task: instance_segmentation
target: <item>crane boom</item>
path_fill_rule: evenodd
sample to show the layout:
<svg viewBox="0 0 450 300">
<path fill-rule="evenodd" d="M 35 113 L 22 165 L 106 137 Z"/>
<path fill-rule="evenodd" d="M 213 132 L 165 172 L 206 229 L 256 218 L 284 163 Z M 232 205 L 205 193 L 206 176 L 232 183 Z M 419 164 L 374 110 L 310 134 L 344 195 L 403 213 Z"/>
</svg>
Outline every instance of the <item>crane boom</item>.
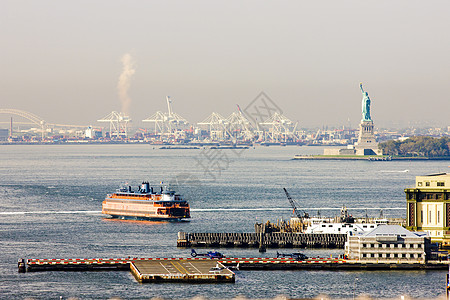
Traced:
<svg viewBox="0 0 450 300">
<path fill-rule="evenodd" d="M 284 191 L 289 201 L 289 202 L 293 209 L 294 214 L 300 219 L 307 218 L 309 218 L 309 214 L 305 212 L 303 212 L 303 217 L 302 215 L 298 209 L 295 203 L 294 199 L 292 199 L 292 198 L 286 189 L 287 188 L 283 188 Z"/>
</svg>

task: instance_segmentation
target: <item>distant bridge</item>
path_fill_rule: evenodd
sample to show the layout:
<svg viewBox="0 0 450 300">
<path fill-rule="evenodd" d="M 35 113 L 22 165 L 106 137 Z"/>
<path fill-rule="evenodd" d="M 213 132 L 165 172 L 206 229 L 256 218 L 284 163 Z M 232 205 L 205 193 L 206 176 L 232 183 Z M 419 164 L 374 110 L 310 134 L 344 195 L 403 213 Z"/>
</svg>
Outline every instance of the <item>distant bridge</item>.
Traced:
<svg viewBox="0 0 450 300">
<path fill-rule="evenodd" d="M 31 124 L 35 124 L 39 126 L 42 132 L 43 137 L 44 133 L 48 127 L 71 128 L 78 128 L 83 129 L 89 127 L 86 125 L 68 125 L 51 123 L 47 123 L 45 120 L 38 116 L 30 112 L 25 111 L 16 109 L 0 109 L 0 114 L 2 114 L 15 115 L 26 119 L 32 122 L 31 123 Z"/>
<path fill-rule="evenodd" d="M 0 114 L 10 114 L 19 116 L 25 118 L 29 120 L 33 123 L 38 125 L 42 127 L 45 123 L 45 122 L 43 119 L 32 113 L 21 110 L 15 109 L 0 109 Z"/>
</svg>

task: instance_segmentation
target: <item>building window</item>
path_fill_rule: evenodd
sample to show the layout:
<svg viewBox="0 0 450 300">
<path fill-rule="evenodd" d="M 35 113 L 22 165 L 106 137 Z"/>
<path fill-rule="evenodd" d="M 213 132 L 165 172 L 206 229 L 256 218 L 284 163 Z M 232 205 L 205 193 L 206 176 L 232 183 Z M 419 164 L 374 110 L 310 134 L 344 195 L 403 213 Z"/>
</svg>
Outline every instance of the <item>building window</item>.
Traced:
<svg viewBox="0 0 450 300">
<path fill-rule="evenodd" d="M 425 182 L 425 184 L 428 188 L 430 186 L 430 182 Z"/>
<path fill-rule="evenodd" d="M 394 256 L 394 258 L 397 258 L 398 256 L 399 255 L 395 253 Z"/>
<path fill-rule="evenodd" d="M 441 186 L 441 187 L 445 186 L 445 183 L 443 182 L 437 182 L 437 186 Z"/>
<path fill-rule="evenodd" d="M 371 247 L 374 248 L 375 246 L 375 244 L 371 244 Z"/>
<path fill-rule="evenodd" d="M 422 182 L 418 182 L 417 184 L 418 186 L 422 186 Z"/>
<path fill-rule="evenodd" d="M 423 211 L 421 211 L 421 223 L 423 223 Z"/>
<path fill-rule="evenodd" d="M 432 219 L 432 213 L 433 212 L 429 211 L 429 218 L 428 223 L 431 223 Z"/>
<path fill-rule="evenodd" d="M 366 256 L 365 252 L 364 254 L 363 252 L 362 257 L 365 258 Z"/>
<path fill-rule="evenodd" d="M 375 255 L 373 252 L 371 255 L 372 258 L 376 256 Z"/>
</svg>

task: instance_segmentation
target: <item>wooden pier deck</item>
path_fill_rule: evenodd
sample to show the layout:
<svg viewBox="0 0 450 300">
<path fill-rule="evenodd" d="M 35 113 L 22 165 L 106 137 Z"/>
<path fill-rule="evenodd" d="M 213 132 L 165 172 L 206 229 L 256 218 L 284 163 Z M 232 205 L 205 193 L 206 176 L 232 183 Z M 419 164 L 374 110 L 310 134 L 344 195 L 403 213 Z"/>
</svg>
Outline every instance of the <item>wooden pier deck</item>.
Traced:
<svg viewBox="0 0 450 300">
<path fill-rule="evenodd" d="M 228 247 L 283 248 L 344 248 L 347 234 L 337 234 L 315 233 L 310 234 L 287 232 L 261 233 L 194 233 L 178 232 L 177 247 Z"/>
</svg>

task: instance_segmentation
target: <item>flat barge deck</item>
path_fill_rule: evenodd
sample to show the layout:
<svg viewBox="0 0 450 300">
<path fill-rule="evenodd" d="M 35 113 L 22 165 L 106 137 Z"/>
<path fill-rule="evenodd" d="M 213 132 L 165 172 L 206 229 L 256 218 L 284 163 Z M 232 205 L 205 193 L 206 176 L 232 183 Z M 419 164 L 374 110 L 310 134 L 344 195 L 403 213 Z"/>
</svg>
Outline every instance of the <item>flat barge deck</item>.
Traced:
<svg viewBox="0 0 450 300">
<path fill-rule="evenodd" d="M 150 260 L 136 261 L 130 264 L 131 272 L 139 283 L 162 282 L 181 282 L 204 283 L 218 283 L 235 282 L 235 274 L 218 261 L 210 260 L 192 260 L 183 259 L 179 260 Z"/>
</svg>

